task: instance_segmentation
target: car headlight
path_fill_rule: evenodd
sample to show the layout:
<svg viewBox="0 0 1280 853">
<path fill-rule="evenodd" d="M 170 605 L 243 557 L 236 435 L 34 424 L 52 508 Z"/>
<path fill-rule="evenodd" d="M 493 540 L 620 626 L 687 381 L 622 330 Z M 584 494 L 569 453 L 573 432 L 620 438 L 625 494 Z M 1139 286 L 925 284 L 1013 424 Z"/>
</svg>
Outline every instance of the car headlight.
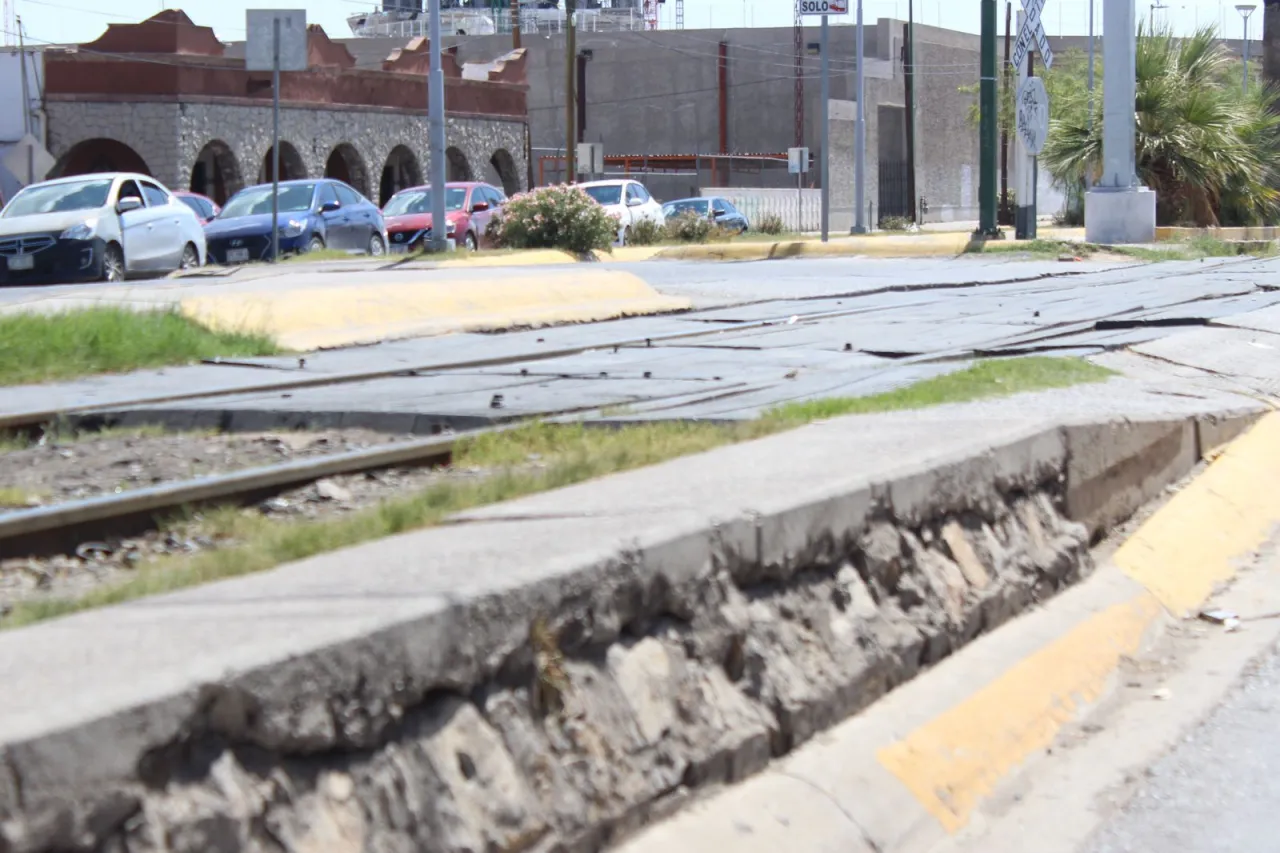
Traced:
<svg viewBox="0 0 1280 853">
<path fill-rule="evenodd" d="M 446 223 L 448 232 L 452 233 L 456 229 L 457 221 L 453 219 L 446 218 Z"/>
<path fill-rule="evenodd" d="M 88 220 L 84 222 L 71 227 L 67 229 L 60 235 L 60 239 L 73 240 L 87 240 L 92 238 L 94 234 L 96 226 L 96 220 Z"/>
<path fill-rule="evenodd" d="M 292 238 L 300 236 L 306 228 L 306 223 L 302 221 L 291 220 L 279 227 L 279 233 L 282 238 Z"/>
</svg>

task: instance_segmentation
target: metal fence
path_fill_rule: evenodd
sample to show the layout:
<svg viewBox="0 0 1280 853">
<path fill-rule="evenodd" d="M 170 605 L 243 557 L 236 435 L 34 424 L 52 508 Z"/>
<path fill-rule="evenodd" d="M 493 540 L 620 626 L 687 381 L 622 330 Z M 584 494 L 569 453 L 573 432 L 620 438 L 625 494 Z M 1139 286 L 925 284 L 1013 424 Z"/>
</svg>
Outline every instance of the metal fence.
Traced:
<svg viewBox="0 0 1280 853">
<path fill-rule="evenodd" d="M 913 218 L 914 214 L 911 193 L 909 169 L 907 161 L 881 160 L 878 166 L 878 210 L 879 222 L 889 217 Z"/>
<path fill-rule="evenodd" d="M 763 218 L 770 215 L 778 216 L 782 220 L 784 229 L 791 232 L 818 231 L 821 227 L 821 189 L 731 188 L 708 188 L 702 188 L 702 195 L 723 197 L 745 214 L 753 229 L 757 228 Z"/>
</svg>

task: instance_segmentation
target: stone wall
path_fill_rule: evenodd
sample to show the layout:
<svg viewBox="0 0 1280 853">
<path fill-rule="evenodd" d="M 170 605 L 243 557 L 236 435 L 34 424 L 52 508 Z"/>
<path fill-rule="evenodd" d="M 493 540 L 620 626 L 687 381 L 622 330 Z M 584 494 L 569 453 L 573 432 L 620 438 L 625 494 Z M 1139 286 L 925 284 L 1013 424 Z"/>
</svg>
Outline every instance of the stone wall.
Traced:
<svg viewBox="0 0 1280 853">
<path fill-rule="evenodd" d="M 234 175 L 226 175 L 228 192 L 256 182 L 271 145 L 272 115 L 270 107 L 230 103 L 123 102 L 50 99 L 49 104 L 49 150 L 59 161 L 55 174 L 66 169 L 71 151 L 96 139 L 116 140 L 136 152 L 152 175 L 173 189 L 187 189 L 191 184 L 193 166 L 212 142 L 225 152 L 219 166 Z M 280 116 L 281 154 L 295 148 L 307 177 L 324 177 L 329 156 L 341 145 L 346 153 L 352 186 L 379 202 L 380 177 L 394 147 L 405 146 L 417 160 L 417 174 L 424 178 L 429 174 L 428 120 L 424 110 L 421 114 L 383 110 L 281 107 Z M 526 126 L 523 122 L 472 118 L 451 118 L 447 125 L 447 143 L 464 157 L 473 179 L 488 181 L 510 193 L 524 188 L 526 179 L 525 140 Z M 508 152 L 512 165 L 504 181 L 493 161 L 498 151 Z M 467 177 L 455 172 L 450 179 Z"/>
</svg>

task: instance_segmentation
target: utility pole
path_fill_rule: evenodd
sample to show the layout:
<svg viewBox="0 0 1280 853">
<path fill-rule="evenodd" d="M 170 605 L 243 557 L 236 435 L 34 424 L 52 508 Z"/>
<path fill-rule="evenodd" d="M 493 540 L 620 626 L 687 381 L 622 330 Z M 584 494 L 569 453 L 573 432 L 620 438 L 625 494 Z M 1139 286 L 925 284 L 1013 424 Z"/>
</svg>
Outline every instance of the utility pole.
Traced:
<svg viewBox="0 0 1280 853">
<path fill-rule="evenodd" d="M 279 215 L 278 202 L 280 161 L 279 110 L 280 70 L 280 19 L 276 16 L 273 21 L 273 63 L 272 78 L 273 106 L 272 110 L 273 132 L 272 159 L 272 245 L 271 262 L 276 263 L 279 259 Z"/>
<path fill-rule="evenodd" d="M 428 94 L 430 137 L 430 171 L 432 226 L 432 247 L 434 251 L 441 252 L 447 249 L 448 231 L 446 215 L 446 171 L 445 90 L 442 63 L 440 0 L 429 0 L 429 53 L 430 65 Z"/>
<path fill-rule="evenodd" d="M 577 137 L 575 131 L 576 89 L 576 38 L 574 21 L 576 9 L 575 0 L 566 0 L 565 85 L 566 89 L 565 110 L 565 144 L 566 152 L 565 161 L 566 167 L 565 182 L 570 185 L 576 181 L 576 145 Z"/>
<path fill-rule="evenodd" d="M 853 234 L 865 234 L 869 230 L 866 215 L 866 188 L 865 184 L 866 162 L 865 88 L 864 67 L 865 52 L 864 47 L 864 33 L 863 0 L 856 0 L 856 111 L 855 134 L 855 220 Z"/>
<path fill-rule="evenodd" d="M 829 112 L 830 93 L 829 88 L 829 15 L 823 15 L 821 21 L 820 39 L 821 63 L 821 83 L 820 87 L 821 109 L 822 159 L 820 166 L 821 182 L 821 242 L 828 242 L 829 234 L 830 187 L 829 170 L 830 155 Z"/>
<path fill-rule="evenodd" d="M 908 19 L 905 30 L 905 58 L 904 62 L 906 127 L 907 143 L 907 170 L 908 198 L 911 209 L 911 220 L 919 225 L 919 206 L 917 200 L 916 171 L 916 137 L 914 61 L 914 0 L 909 0 Z"/>
<path fill-rule="evenodd" d="M 980 214 L 979 237 L 999 237 L 999 230 L 996 220 L 997 195 L 996 178 L 996 155 L 998 131 L 997 111 L 996 66 L 997 18 L 996 0 L 982 0 L 981 11 L 981 77 L 980 100 L 981 117 L 980 138 Z"/>
<path fill-rule="evenodd" d="M 997 224 L 1007 223 L 1009 219 L 1009 199 L 1008 170 L 1009 136 L 1007 127 L 1000 127 L 1000 143 L 1001 195 Z M 1011 45 L 1012 0 L 1006 0 L 1004 51 L 1004 62 L 1001 72 L 1001 107 L 1008 101 L 1009 74 L 1007 69 L 1010 63 Z"/>
</svg>

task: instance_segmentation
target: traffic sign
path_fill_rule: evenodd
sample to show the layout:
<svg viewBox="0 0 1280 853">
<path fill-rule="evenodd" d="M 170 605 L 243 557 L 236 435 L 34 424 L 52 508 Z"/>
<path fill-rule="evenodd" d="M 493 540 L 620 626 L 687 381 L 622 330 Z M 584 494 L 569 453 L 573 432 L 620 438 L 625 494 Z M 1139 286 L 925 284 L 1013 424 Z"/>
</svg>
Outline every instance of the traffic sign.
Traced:
<svg viewBox="0 0 1280 853">
<path fill-rule="evenodd" d="M 1029 155 L 1037 156 L 1041 153 L 1048 135 L 1049 125 L 1049 105 L 1047 91 L 1041 78 L 1037 77 L 1029 77 L 1020 85 L 1016 98 L 1017 132 Z"/>
<path fill-rule="evenodd" d="M 793 147 L 788 149 L 788 169 L 789 173 L 798 175 L 808 172 L 810 155 L 808 147 Z"/>
<path fill-rule="evenodd" d="M 1053 55 L 1043 26 L 1042 15 L 1045 0 L 1022 0 L 1025 16 L 1013 53 L 1012 62 L 1014 68 L 1021 68 L 1033 44 L 1039 53 L 1046 68 L 1051 68 L 1053 63 Z"/>
<path fill-rule="evenodd" d="M 849 11 L 849 5 L 848 0 L 798 0 L 800 14 L 806 16 L 848 15 Z"/>
</svg>

